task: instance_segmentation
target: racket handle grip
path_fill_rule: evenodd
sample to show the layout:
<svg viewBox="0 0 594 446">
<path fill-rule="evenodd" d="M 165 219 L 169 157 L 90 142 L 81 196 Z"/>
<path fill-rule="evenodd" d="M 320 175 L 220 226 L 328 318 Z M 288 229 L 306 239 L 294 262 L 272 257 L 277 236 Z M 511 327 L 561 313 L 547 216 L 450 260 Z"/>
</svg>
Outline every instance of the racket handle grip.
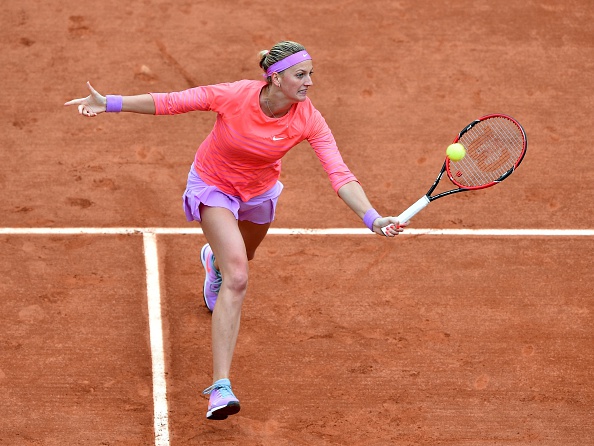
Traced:
<svg viewBox="0 0 594 446">
<path fill-rule="evenodd" d="M 408 221 L 428 205 L 430 201 L 426 194 L 416 202 L 403 212 L 397 217 L 399 223 L 404 223 Z M 382 232 L 386 235 L 386 229 L 393 225 L 388 225 L 381 228 Z"/>
</svg>

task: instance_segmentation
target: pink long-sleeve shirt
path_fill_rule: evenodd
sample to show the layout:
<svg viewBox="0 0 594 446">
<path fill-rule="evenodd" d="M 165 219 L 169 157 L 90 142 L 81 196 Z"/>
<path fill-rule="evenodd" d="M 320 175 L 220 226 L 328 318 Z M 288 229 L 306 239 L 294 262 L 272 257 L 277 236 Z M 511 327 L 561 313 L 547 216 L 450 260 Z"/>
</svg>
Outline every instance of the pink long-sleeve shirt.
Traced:
<svg viewBox="0 0 594 446">
<path fill-rule="evenodd" d="M 179 92 L 167 93 L 152 93 L 157 115 L 169 115 L 197 111 L 215 111 L 218 115 L 213 129 L 200 145 L 195 156 L 194 167 L 204 182 L 216 186 L 227 194 L 238 196 L 244 201 L 261 194 L 273 187 L 280 176 L 282 157 L 293 147 L 304 140 L 309 142 L 323 166 L 335 191 L 348 182 L 357 181 L 342 159 L 333 136 L 325 120 L 309 99 L 294 105 L 286 115 L 275 120 L 264 114 L 259 105 L 260 90 L 267 84 L 262 81 L 243 80 L 237 82 L 198 87 Z"/>
</svg>

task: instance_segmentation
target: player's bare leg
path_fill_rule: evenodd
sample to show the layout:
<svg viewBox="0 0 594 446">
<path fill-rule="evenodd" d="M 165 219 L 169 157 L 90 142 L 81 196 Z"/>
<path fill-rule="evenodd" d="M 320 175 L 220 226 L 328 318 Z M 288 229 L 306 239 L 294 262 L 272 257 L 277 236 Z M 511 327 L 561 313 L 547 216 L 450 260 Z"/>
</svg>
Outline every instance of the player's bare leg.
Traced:
<svg viewBox="0 0 594 446">
<path fill-rule="evenodd" d="M 229 210 L 222 208 L 213 208 L 201 206 L 202 228 L 215 256 L 215 267 L 220 270 L 223 280 L 212 316 L 213 381 L 227 377 L 228 379 L 234 350 L 239 332 L 241 311 L 247 289 L 248 279 L 248 261 L 254 257 L 256 249 L 264 238 L 270 225 L 260 225 L 249 222 L 238 222 Z"/>
</svg>

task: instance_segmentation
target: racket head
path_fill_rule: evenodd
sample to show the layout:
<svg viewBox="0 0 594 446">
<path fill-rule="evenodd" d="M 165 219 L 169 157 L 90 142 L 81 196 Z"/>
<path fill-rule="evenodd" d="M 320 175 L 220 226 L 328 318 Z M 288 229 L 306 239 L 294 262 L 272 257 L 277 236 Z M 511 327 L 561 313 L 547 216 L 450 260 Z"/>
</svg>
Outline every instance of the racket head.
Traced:
<svg viewBox="0 0 594 446">
<path fill-rule="evenodd" d="M 450 180 L 461 189 L 469 190 L 486 188 L 499 183 L 513 173 L 523 160 L 527 149 L 527 139 L 525 131 L 518 121 L 509 116 L 501 114 L 489 114 L 474 121 L 462 130 L 453 142 L 460 143 L 466 148 L 466 156 L 458 161 L 453 161 L 446 157 L 445 165 L 447 174 Z"/>
</svg>

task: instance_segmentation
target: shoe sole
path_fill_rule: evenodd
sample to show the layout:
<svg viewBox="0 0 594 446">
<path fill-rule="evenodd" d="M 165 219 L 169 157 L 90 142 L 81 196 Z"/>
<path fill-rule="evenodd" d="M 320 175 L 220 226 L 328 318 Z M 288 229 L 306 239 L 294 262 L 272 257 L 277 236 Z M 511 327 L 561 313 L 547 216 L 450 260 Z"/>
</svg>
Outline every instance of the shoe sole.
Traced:
<svg viewBox="0 0 594 446">
<path fill-rule="evenodd" d="M 232 402 L 224 406 L 223 406 L 207 412 L 207 418 L 210 420 L 224 420 L 230 415 L 234 415 L 240 411 L 240 406 L 239 402 Z"/>
<path fill-rule="evenodd" d="M 206 288 L 207 284 L 207 277 L 208 273 L 206 263 L 206 259 L 204 258 L 204 254 L 208 245 L 204 245 L 201 250 L 201 255 L 200 253 L 201 261 L 205 271 L 205 280 L 203 286 L 203 298 L 205 305 L 212 314 L 213 310 L 208 305 L 205 293 Z"/>
</svg>

